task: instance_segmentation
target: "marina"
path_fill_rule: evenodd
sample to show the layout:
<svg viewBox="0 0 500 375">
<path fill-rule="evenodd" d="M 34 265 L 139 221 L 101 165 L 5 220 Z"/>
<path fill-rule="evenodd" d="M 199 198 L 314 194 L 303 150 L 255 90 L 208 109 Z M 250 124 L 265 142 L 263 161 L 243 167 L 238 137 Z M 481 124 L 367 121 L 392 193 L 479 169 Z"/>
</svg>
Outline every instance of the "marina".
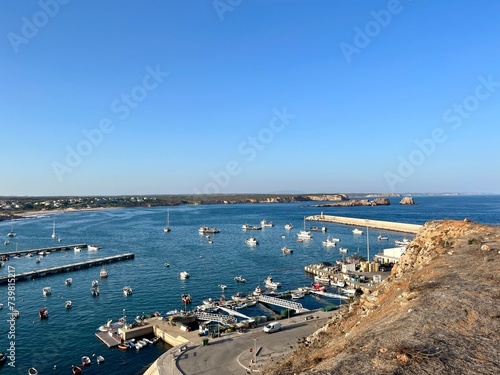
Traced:
<svg viewBox="0 0 500 375">
<path fill-rule="evenodd" d="M 0 277 L 0 285 L 6 284 L 14 277 L 16 282 L 30 280 L 47 276 L 74 271 L 110 263 L 134 259 L 134 253 L 127 253 L 129 254 L 124 254 L 101 258 L 75 263 L 33 271 L 16 274 L 12 277 L 6 276 Z"/>
</svg>

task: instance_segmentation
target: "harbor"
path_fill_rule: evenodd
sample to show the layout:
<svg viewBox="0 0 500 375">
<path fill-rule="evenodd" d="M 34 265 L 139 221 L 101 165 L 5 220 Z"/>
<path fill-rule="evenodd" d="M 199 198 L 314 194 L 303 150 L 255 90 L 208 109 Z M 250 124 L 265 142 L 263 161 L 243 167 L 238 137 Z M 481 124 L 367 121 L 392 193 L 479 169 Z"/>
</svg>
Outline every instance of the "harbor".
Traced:
<svg viewBox="0 0 500 375">
<path fill-rule="evenodd" d="M 416 234 L 422 227 L 422 225 L 376 220 L 356 218 L 337 216 L 326 215 L 322 214 L 305 217 L 305 220 L 312 221 L 316 221 L 328 223 L 333 223 L 367 228 L 374 229 L 386 230 L 405 233 Z"/>
<path fill-rule="evenodd" d="M 135 254 L 131 253 L 123 254 L 101 258 L 59 266 L 33 271 L 25 272 L 13 275 L 0 277 L 0 285 L 6 284 L 14 278 L 16 282 L 29 280 L 62 273 L 71 272 L 111 263 L 134 259 Z"/>
</svg>

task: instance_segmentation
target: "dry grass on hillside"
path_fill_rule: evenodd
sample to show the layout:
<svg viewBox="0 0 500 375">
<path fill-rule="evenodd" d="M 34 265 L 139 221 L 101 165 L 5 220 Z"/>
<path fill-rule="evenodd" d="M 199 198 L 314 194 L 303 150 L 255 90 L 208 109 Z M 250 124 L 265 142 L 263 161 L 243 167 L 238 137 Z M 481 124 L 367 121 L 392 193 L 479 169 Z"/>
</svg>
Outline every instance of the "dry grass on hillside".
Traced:
<svg viewBox="0 0 500 375">
<path fill-rule="evenodd" d="M 295 352 L 279 363 L 268 368 L 264 373 L 276 375 L 311 374 L 500 374 L 500 228 L 459 221 L 428 222 L 410 245 L 389 279 L 381 284 L 377 291 L 344 309 L 330 320 L 323 332 L 318 331 L 301 344 Z"/>
</svg>

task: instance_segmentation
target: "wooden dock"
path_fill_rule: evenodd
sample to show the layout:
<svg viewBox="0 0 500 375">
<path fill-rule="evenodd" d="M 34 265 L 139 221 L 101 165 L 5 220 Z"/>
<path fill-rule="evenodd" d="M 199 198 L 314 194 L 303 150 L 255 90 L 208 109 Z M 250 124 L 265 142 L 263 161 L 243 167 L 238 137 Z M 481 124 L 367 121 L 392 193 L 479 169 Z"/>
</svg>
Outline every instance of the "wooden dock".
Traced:
<svg viewBox="0 0 500 375">
<path fill-rule="evenodd" d="M 344 217 L 325 215 L 322 214 L 318 215 L 310 216 L 305 218 L 306 220 L 315 221 L 327 222 L 346 225 L 350 225 L 360 227 L 394 231 L 406 233 L 417 234 L 422 227 L 422 225 L 375 220 L 355 218 Z"/>
<path fill-rule="evenodd" d="M 86 268 L 92 268 L 90 267 L 121 261 L 134 259 L 135 255 L 132 253 L 127 253 L 108 257 L 95 259 L 86 261 L 48 268 L 35 271 L 31 271 L 18 274 L 15 274 L 15 282 L 24 281 L 51 275 L 75 271 Z M 6 276 L 0 277 L 0 285 L 7 284 L 9 279 L 12 279 L 12 275 L 10 276 Z"/>
<path fill-rule="evenodd" d="M 37 254 L 41 252 L 53 252 L 73 250 L 75 247 L 79 247 L 83 249 L 87 248 L 89 246 L 88 245 L 84 243 L 82 244 L 60 245 L 58 246 L 42 248 L 32 249 L 19 250 L 7 252 L 4 252 L 0 253 L 0 256 L 4 255 L 11 256 L 18 255 Z"/>
<path fill-rule="evenodd" d="M 111 331 L 106 331 L 108 332 L 98 332 L 94 334 L 105 344 L 110 348 L 115 347 L 121 343 L 121 339 L 118 335 Z"/>
</svg>

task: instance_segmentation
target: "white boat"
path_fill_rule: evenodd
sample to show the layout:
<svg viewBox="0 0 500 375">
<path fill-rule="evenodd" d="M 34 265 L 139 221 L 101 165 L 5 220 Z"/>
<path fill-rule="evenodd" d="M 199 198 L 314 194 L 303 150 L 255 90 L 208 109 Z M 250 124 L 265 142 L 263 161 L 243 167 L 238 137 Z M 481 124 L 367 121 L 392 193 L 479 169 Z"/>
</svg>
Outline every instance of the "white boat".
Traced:
<svg viewBox="0 0 500 375">
<path fill-rule="evenodd" d="M 380 235 L 377 237 L 379 241 L 384 240 L 388 240 L 389 238 L 388 236 L 384 236 Z"/>
<path fill-rule="evenodd" d="M 65 307 L 66 309 L 70 309 L 72 306 L 72 301 L 69 301 L 69 300 L 65 302 Z"/>
<path fill-rule="evenodd" d="M 106 268 L 102 268 L 100 272 L 100 278 L 107 278 L 108 276 L 108 272 Z"/>
<path fill-rule="evenodd" d="M 46 296 L 50 295 L 52 294 L 51 287 L 44 287 L 42 290 L 43 295 Z"/>
<path fill-rule="evenodd" d="M 298 232 L 297 235 L 299 239 L 311 239 L 312 237 L 312 236 L 311 232 L 306 230 L 305 227 L 305 216 L 304 219 L 304 228 L 303 230 Z"/>
<path fill-rule="evenodd" d="M 239 275 L 241 276 L 237 276 L 233 279 L 236 281 L 240 283 L 245 283 L 248 281 L 244 278 L 242 277 L 244 276 Z"/>
<path fill-rule="evenodd" d="M 316 283 L 323 284 L 330 284 L 330 278 L 327 276 L 322 276 L 316 275 L 315 277 L 314 275 L 314 280 Z"/>
<path fill-rule="evenodd" d="M 330 285 L 336 287 L 340 288 L 344 288 L 346 285 L 345 281 L 343 280 L 336 280 L 338 281 L 331 280 L 330 283 Z"/>
<path fill-rule="evenodd" d="M 292 292 L 291 294 L 291 298 L 294 299 L 301 299 L 305 297 L 304 293 L 300 292 Z"/>
<path fill-rule="evenodd" d="M 257 245 L 259 243 L 257 239 L 253 237 L 246 239 L 246 241 L 245 241 L 247 245 Z"/>
<path fill-rule="evenodd" d="M 30 369 L 29 367 L 28 374 L 29 375 L 38 375 L 38 370 L 36 368 L 32 367 Z"/>
<path fill-rule="evenodd" d="M 11 242 L 9 240 L 5 240 L 4 243 L 6 245 L 7 245 Z"/>
<path fill-rule="evenodd" d="M 409 244 L 410 240 L 406 238 L 403 238 L 403 240 L 396 240 L 395 243 L 396 246 L 403 247 L 407 246 Z"/>
<path fill-rule="evenodd" d="M 82 248 L 78 246 L 75 246 L 74 249 L 75 252 L 81 252 L 82 250 Z"/>
<path fill-rule="evenodd" d="M 38 257 L 35 262 L 38 263 L 42 262 L 41 261 L 41 258 Z"/>
<path fill-rule="evenodd" d="M 218 287 L 222 289 L 223 292 L 227 287 L 227 285 L 221 284 L 217 285 L 220 286 Z"/>
<path fill-rule="evenodd" d="M 183 280 L 188 279 L 190 276 L 188 272 L 187 271 L 183 271 L 179 273 L 180 279 Z"/>
<path fill-rule="evenodd" d="M 82 365 L 83 367 L 90 366 L 91 364 L 91 359 L 87 356 L 83 356 L 81 360 L 82 360 Z"/>
<path fill-rule="evenodd" d="M 94 287 L 98 287 L 99 282 L 97 281 L 99 280 L 93 280 L 91 284 L 93 288 Z"/>
<path fill-rule="evenodd" d="M 55 219 L 53 222 L 53 231 L 51 236 L 54 240 L 56 237 L 56 231 L 55 227 L 56 229 L 55 223 Z"/>
<path fill-rule="evenodd" d="M 352 230 L 352 233 L 356 235 L 360 235 L 364 233 L 363 231 L 357 228 L 356 228 Z"/>
<path fill-rule="evenodd" d="M 253 292 L 252 294 L 255 296 L 259 296 L 262 295 L 263 291 L 261 287 L 259 286 L 257 286 Z"/>
<path fill-rule="evenodd" d="M 293 227 L 294 226 L 290 223 L 287 224 L 283 227 L 287 230 L 291 230 Z"/>
<path fill-rule="evenodd" d="M 97 287 L 92 287 L 90 290 L 91 293 L 93 297 L 99 296 L 100 292 L 99 293 L 99 288 Z"/>
<path fill-rule="evenodd" d="M 326 232 L 328 229 L 327 227 L 323 226 L 322 225 L 321 230 L 322 232 Z"/>
<path fill-rule="evenodd" d="M 341 291 L 345 293 L 346 294 L 350 295 L 354 295 L 356 292 L 356 288 L 355 288 L 349 287 L 351 288 L 341 288 Z"/>
<path fill-rule="evenodd" d="M 342 253 L 346 253 L 348 252 L 348 248 L 342 247 L 338 249 L 340 250 L 339 251 Z"/>
<path fill-rule="evenodd" d="M 65 279 L 65 284 L 66 286 L 70 286 L 72 284 L 73 280 L 72 278 L 69 278 Z"/>
<path fill-rule="evenodd" d="M 273 289 L 281 287 L 281 283 L 279 282 L 273 281 L 273 280 L 272 276 L 268 276 L 264 281 L 265 286 Z"/>
<path fill-rule="evenodd" d="M 275 224 L 271 221 L 272 222 L 267 222 L 264 218 L 261 222 L 261 226 L 264 227 L 273 227 L 274 225 Z"/>
<path fill-rule="evenodd" d="M 132 288 L 130 286 L 126 286 L 123 288 L 123 292 L 125 296 L 129 296 L 132 295 Z"/>
<path fill-rule="evenodd" d="M 96 357 L 96 360 L 99 365 L 100 364 L 104 362 L 105 360 L 103 356 L 99 355 Z"/>
<path fill-rule="evenodd" d="M 289 248 L 287 248 L 286 246 L 281 249 L 281 250 L 283 254 L 292 254 L 293 252 L 293 250 Z"/>
<path fill-rule="evenodd" d="M 215 233 L 219 233 L 220 231 L 214 227 L 208 227 L 204 226 L 200 227 L 199 230 L 198 230 L 200 234 L 210 233 L 214 234 Z"/>
<path fill-rule="evenodd" d="M 7 233 L 7 236 L 10 237 L 15 237 L 16 235 L 16 234 L 13 229 L 13 225 L 11 225 L 11 231 Z"/>
<path fill-rule="evenodd" d="M 323 245 L 329 247 L 336 246 L 338 240 L 339 239 L 335 238 L 328 237 L 327 239 L 322 241 Z"/>
<path fill-rule="evenodd" d="M 170 226 L 169 213 L 169 209 L 167 209 L 167 225 L 163 228 L 165 229 L 163 229 L 165 233 L 172 231 L 171 230 Z"/>
<path fill-rule="evenodd" d="M 88 251 L 96 251 L 101 249 L 101 247 L 97 245 L 88 245 L 87 247 Z"/>
</svg>

